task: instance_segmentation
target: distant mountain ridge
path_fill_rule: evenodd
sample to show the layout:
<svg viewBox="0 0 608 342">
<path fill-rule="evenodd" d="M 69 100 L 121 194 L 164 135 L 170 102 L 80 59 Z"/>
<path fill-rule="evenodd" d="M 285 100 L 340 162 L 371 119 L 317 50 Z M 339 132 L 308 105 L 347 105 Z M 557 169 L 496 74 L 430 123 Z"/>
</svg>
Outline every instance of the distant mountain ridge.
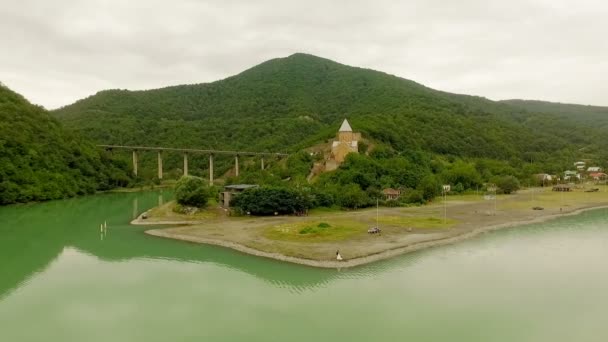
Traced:
<svg viewBox="0 0 608 342">
<path fill-rule="evenodd" d="M 567 158 L 575 158 L 576 149 L 584 146 L 593 157 L 603 158 L 603 151 L 597 144 L 598 139 L 607 138 L 604 128 L 608 121 L 603 115 L 604 106 L 588 114 L 594 118 L 587 120 L 574 120 L 568 111 L 585 112 L 571 105 L 551 104 L 517 100 L 493 101 L 481 97 L 453 94 L 432 89 L 412 81 L 377 71 L 343 65 L 327 59 L 300 53 L 284 58 L 272 59 L 228 78 L 210 83 L 174 86 L 144 91 L 106 90 L 54 111 L 54 115 L 68 126 L 80 130 L 100 143 L 211 148 L 246 149 L 260 151 L 294 151 L 325 140 L 332 136 L 342 120 L 347 117 L 355 129 L 367 136 L 398 151 L 420 150 L 438 154 L 462 157 L 530 160 L 553 160 L 564 164 Z"/>
</svg>

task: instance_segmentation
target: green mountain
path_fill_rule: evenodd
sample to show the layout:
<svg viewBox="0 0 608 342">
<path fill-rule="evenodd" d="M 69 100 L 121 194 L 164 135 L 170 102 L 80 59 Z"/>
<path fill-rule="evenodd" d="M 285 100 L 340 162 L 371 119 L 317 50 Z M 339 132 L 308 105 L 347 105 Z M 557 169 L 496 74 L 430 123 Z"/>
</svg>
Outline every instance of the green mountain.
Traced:
<svg viewBox="0 0 608 342">
<path fill-rule="evenodd" d="M 176 86 L 144 91 L 106 90 L 53 112 L 66 126 L 77 129 L 99 143 L 114 144 L 293 152 L 332 137 L 344 118 L 348 118 L 354 128 L 379 145 L 385 145 L 398 153 L 421 151 L 428 154 L 467 159 L 486 158 L 508 161 L 515 166 L 532 161 L 539 164 L 537 168 L 553 173 L 568 167 L 574 158 L 585 157 L 603 161 L 608 159 L 598 140 L 606 136 L 607 117 L 598 113 L 582 113 L 596 118 L 602 124 L 590 125 L 593 119 L 583 120 L 568 114 L 570 109 L 554 110 L 552 106 L 534 106 L 514 101 L 498 102 L 479 97 L 453 94 L 431 89 L 415 82 L 377 71 L 347 66 L 326 59 L 304 54 L 295 54 L 289 57 L 270 60 L 229 78 L 210 83 Z M 178 167 L 180 159 L 176 158 L 166 166 Z"/>
<path fill-rule="evenodd" d="M 125 163 L 111 159 L 110 156 L 96 148 L 93 143 L 66 129 L 43 108 L 31 104 L 21 96 L 0 84 L 0 204 L 7 204 L 19 202 L 39 201 L 69 197 L 107 189 L 119 185 L 125 185 L 129 182 L 128 169 Z"/>
</svg>

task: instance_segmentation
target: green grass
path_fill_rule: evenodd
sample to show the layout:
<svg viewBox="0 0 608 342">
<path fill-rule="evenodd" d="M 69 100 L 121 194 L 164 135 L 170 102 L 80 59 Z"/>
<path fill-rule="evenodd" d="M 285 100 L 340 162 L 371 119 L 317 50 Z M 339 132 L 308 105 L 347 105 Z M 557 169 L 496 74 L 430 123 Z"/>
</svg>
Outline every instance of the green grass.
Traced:
<svg viewBox="0 0 608 342">
<path fill-rule="evenodd" d="M 435 217 L 418 217 L 396 216 L 383 216 L 379 218 L 379 223 L 387 225 L 405 227 L 410 228 L 425 229 L 448 228 L 453 226 L 459 221 L 452 219 L 447 219 L 444 224 L 443 218 Z"/>
<path fill-rule="evenodd" d="M 336 206 L 332 206 L 334 207 L 322 207 L 314 208 L 309 210 L 309 216 L 315 216 L 322 215 L 330 213 L 338 213 L 343 212 L 340 207 Z"/>
<path fill-rule="evenodd" d="M 271 226 L 266 228 L 263 233 L 265 237 L 272 240 L 293 241 L 315 242 L 336 241 L 344 240 L 359 235 L 366 234 L 367 228 L 367 224 L 351 220 L 340 219 L 338 220 L 332 220 L 328 222 L 317 221 L 317 220 L 301 222 L 289 223 Z"/>
<path fill-rule="evenodd" d="M 552 208 L 575 206 L 587 203 L 591 204 L 595 203 L 608 202 L 608 193 L 603 186 L 587 186 L 587 188 L 599 188 L 600 192 L 589 193 L 579 190 L 564 193 L 551 191 L 551 189 L 547 188 L 534 194 L 526 194 L 518 200 L 514 201 L 507 201 L 498 204 L 499 209 L 516 209 L 525 210 L 530 209 L 535 206 L 539 206 L 547 209 Z"/>
</svg>

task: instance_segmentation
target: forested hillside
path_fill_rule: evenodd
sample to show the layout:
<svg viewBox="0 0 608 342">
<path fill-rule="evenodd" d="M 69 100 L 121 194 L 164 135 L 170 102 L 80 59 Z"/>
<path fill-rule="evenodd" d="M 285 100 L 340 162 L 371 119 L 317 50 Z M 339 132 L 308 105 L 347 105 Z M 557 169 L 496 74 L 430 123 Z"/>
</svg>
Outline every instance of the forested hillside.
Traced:
<svg viewBox="0 0 608 342">
<path fill-rule="evenodd" d="M 91 193 L 117 186 L 124 186 L 129 182 L 128 167 L 125 163 L 112 159 L 106 153 L 102 153 L 89 141 L 66 129 L 44 109 L 31 104 L 21 96 L 0 84 L 0 204 L 56 199 Z"/>
<path fill-rule="evenodd" d="M 268 61 L 227 79 L 207 84 L 184 85 L 144 91 L 107 90 L 55 111 L 55 115 L 68 126 L 80 130 L 100 143 L 227 149 L 293 152 L 333 137 L 342 119 L 348 118 L 355 130 L 363 132 L 364 136 L 399 153 L 423 152 L 428 154 L 461 159 L 489 159 L 505 161 L 517 169 L 524 163 L 535 163 L 533 170 L 556 173 L 567 167 L 582 154 L 599 162 L 607 159 L 598 139 L 607 135 L 602 127 L 549 110 L 493 101 L 478 97 L 452 94 L 431 89 L 412 81 L 375 71 L 347 66 L 326 59 L 304 54 L 295 55 Z M 168 168 L 180 166 L 177 156 L 173 162 L 165 163 Z"/>
</svg>

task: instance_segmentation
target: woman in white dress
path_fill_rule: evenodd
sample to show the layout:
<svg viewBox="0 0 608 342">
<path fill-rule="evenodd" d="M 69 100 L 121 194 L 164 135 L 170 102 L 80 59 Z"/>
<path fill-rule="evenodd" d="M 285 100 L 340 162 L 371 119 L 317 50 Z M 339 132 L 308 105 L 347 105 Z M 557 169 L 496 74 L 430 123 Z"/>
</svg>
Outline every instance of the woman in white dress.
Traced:
<svg viewBox="0 0 608 342">
<path fill-rule="evenodd" d="M 343 259 L 340 254 L 339 251 L 339 249 L 336 253 L 336 258 L 338 261 L 342 261 Z"/>
</svg>

